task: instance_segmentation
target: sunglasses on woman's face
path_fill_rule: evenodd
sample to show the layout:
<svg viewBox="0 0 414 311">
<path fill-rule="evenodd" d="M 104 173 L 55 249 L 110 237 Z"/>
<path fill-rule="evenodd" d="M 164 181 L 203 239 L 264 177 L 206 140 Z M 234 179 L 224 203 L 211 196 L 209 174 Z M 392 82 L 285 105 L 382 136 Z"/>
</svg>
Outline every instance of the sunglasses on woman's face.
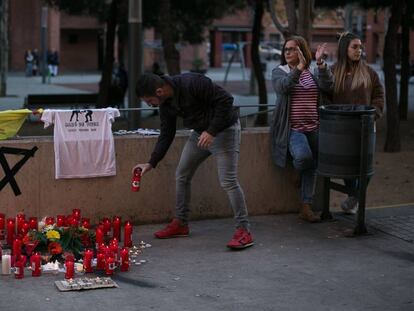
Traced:
<svg viewBox="0 0 414 311">
<path fill-rule="evenodd" d="M 289 52 L 291 53 L 296 52 L 296 47 L 285 47 L 284 49 L 284 53 L 288 53 Z"/>
</svg>

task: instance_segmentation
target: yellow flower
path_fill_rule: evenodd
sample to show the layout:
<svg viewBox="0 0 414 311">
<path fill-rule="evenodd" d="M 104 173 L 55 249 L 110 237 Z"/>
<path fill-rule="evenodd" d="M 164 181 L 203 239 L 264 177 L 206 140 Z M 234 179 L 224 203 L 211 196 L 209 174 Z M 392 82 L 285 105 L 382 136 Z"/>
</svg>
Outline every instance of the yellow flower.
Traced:
<svg viewBox="0 0 414 311">
<path fill-rule="evenodd" d="M 58 231 L 54 230 L 50 230 L 46 232 L 46 236 L 48 240 L 56 240 L 60 239 L 60 235 Z"/>
</svg>

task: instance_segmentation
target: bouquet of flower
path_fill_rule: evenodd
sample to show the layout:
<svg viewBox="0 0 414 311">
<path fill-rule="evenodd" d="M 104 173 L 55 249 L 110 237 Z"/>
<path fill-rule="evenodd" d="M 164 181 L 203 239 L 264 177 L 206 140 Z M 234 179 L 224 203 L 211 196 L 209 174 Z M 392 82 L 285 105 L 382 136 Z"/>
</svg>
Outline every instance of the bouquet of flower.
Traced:
<svg viewBox="0 0 414 311">
<path fill-rule="evenodd" d="M 79 259 L 85 247 L 94 247 L 95 234 L 91 231 L 81 226 L 58 227 L 55 225 L 48 225 L 35 230 L 29 231 L 23 240 L 26 250 L 27 255 L 33 251 L 37 251 L 44 255 L 46 261 L 53 262 L 57 260 L 60 262 L 64 261 L 66 256 L 70 254 Z"/>
</svg>

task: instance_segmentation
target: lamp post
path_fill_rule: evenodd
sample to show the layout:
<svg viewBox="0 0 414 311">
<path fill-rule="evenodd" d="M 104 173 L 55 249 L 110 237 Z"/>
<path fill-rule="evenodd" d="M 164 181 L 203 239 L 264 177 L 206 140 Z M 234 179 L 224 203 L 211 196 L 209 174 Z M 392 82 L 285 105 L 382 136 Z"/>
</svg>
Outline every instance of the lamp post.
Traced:
<svg viewBox="0 0 414 311">
<path fill-rule="evenodd" d="M 129 32 L 128 71 L 128 108 L 137 108 L 141 106 L 141 104 L 135 93 L 135 88 L 137 77 L 143 72 L 143 44 L 142 21 L 142 0 L 129 0 L 129 11 L 128 16 Z M 140 111 L 129 111 L 129 128 L 132 129 L 138 127 L 140 116 Z"/>
<path fill-rule="evenodd" d="M 46 6 L 42 7 L 41 20 L 41 42 L 42 64 L 41 68 L 42 74 L 42 84 L 46 84 L 47 70 L 47 26 L 48 12 L 48 8 L 49 7 Z"/>
</svg>

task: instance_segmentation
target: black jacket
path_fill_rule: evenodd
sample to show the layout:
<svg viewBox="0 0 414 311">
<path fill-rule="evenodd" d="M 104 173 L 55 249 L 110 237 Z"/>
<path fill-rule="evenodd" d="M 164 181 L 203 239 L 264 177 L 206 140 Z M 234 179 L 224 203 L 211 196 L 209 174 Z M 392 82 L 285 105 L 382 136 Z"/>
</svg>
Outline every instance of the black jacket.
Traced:
<svg viewBox="0 0 414 311">
<path fill-rule="evenodd" d="M 200 133 L 206 131 L 214 136 L 236 122 L 238 118 L 237 112 L 233 105 L 234 98 L 221 87 L 215 84 L 207 77 L 203 75 L 194 73 L 186 73 L 171 77 L 167 76 L 162 77 L 167 83 L 171 85 L 174 91 L 174 98 L 165 101 L 160 107 L 161 132 L 149 162 L 154 167 L 162 160 L 169 148 L 175 136 L 176 130 L 176 123 L 177 117 L 182 117 L 184 126 Z"/>
</svg>

